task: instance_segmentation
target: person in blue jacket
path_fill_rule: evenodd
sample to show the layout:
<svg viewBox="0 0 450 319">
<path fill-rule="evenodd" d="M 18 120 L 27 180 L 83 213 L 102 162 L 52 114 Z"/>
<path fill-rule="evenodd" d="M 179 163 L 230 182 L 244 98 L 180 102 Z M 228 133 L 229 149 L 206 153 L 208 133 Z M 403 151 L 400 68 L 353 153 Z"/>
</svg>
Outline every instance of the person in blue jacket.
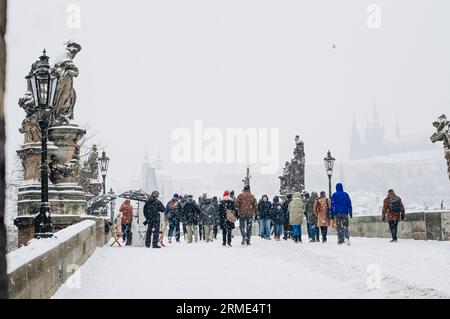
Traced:
<svg viewBox="0 0 450 319">
<path fill-rule="evenodd" d="M 338 235 L 338 245 L 343 244 L 345 241 L 349 246 L 350 244 L 348 226 L 349 228 L 349 217 L 352 218 L 352 205 L 350 197 L 344 190 L 342 183 L 336 183 L 336 192 L 332 195 L 331 200 L 330 215 L 332 219 L 335 219 L 336 226 L 336 230 Z"/>
</svg>

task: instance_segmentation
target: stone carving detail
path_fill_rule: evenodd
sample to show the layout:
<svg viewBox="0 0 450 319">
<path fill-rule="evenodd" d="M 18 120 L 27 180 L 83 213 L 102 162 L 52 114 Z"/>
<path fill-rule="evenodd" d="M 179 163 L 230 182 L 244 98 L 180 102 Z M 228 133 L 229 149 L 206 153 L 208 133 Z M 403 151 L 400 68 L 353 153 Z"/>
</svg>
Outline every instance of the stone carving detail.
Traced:
<svg viewBox="0 0 450 319">
<path fill-rule="evenodd" d="M 291 194 L 295 192 L 300 192 L 304 190 L 305 178 L 305 161 L 304 142 L 299 139 L 301 138 L 297 135 L 295 139 L 296 146 L 294 150 L 294 157 L 289 163 L 287 160 L 281 176 L 279 176 L 280 182 L 280 194 L 282 195 Z"/>
<path fill-rule="evenodd" d="M 53 184 L 56 184 L 67 181 L 67 179 L 75 179 L 75 174 L 78 165 L 78 161 L 74 159 L 67 162 L 63 164 L 59 164 L 59 163 L 55 154 L 52 154 L 49 165 L 50 173 L 49 178 Z"/>
<path fill-rule="evenodd" d="M 443 142 L 444 152 L 444 156 L 447 161 L 448 171 L 448 176 L 450 180 L 450 120 L 447 119 L 446 115 L 442 114 L 444 115 L 439 116 L 437 120 L 431 124 L 436 128 L 436 132 L 430 137 L 432 143 L 439 142 Z"/>
<path fill-rule="evenodd" d="M 20 133 L 24 134 L 24 144 L 32 143 L 36 143 L 40 142 L 41 138 L 41 134 L 38 122 L 37 106 L 36 108 L 33 97 L 31 91 L 27 91 L 24 96 L 25 97 L 20 98 L 18 102 L 19 106 L 25 110 L 26 116 L 22 123 L 22 127 L 19 130 Z"/>
<path fill-rule="evenodd" d="M 78 52 L 81 50 L 81 46 L 73 41 L 66 42 L 66 51 L 62 58 L 57 61 L 54 66 L 54 70 L 59 76 L 58 85 L 56 93 L 53 115 L 52 126 L 67 125 L 74 117 L 74 106 L 76 102 L 76 93 L 73 87 L 73 78 L 78 76 L 79 70 L 77 66 L 72 62 Z"/>
</svg>

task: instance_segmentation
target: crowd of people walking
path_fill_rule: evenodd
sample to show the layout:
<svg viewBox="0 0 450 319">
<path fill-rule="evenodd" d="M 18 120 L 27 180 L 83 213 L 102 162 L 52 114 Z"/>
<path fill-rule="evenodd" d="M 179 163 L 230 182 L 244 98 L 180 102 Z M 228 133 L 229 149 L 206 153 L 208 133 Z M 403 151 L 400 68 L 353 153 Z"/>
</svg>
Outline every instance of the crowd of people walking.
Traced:
<svg viewBox="0 0 450 319">
<path fill-rule="evenodd" d="M 232 247 L 233 231 L 239 221 L 239 229 L 242 236 L 241 245 L 251 246 L 253 226 L 254 221 L 258 224 L 258 235 L 261 239 L 278 241 L 285 240 L 291 240 L 296 243 L 302 243 L 302 226 L 305 222 L 308 239 L 311 243 L 319 242 L 327 243 L 328 227 L 335 227 L 337 235 L 337 243 L 350 245 L 349 222 L 353 215 L 352 203 L 349 194 L 345 192 L 342 183 L 337 183 L 335 191 L 329 199 L 325 191 L 309 193 L 305 191 L 287 195 L 282 198 L 274 196 L 271 202 L 267 195 L 263 195 L 258 201 L 251 192 L 249 185 L 245 186 L 242 192 L 236 197 L 233 191 L 225 190 L 220 200 L 216 196 L 209 198 L 205 193 L 196 201 L 192 195 L 184 195 L 174 194 L 165 206 L 159 199 L 159 193 L 154 190 L 143 209 L 147 229 L 145 240 L 145 247 L 160 248 L 163 244 L 163 237 L 167 230 L 167 239 L 169 243 L 180 242 L 182 232 L 184 240 L 189 244 L 200 241 L 211 242 L 218 239 L 220 229 L 222 233 L 222 245 Z M 401 198 L 397 196 L 393 190 L 389 190 L 388 194 L 383 203 L 382 216 L 383 222 L 387 219 L 392 236 L 392 242 L 397 242 L 397 229 L 399 220 L 404 220 L 405 212 Z M 126 200 L 120 209 L 122 213 L 122 230 L 124 243 L 130 234 L 132 210 L 130 201 Z"/>
</svg>

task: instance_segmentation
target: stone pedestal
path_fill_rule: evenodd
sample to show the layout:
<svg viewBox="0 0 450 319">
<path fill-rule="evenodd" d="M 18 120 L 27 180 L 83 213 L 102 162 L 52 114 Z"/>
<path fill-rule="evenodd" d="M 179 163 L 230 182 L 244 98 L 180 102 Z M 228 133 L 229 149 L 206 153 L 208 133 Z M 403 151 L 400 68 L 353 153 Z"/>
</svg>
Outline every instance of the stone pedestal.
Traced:
<svg viewBox="0 0 450 319">
<path fill-rule="evenodd" d="M 23 177 L 24 181 L 40 181 L 41 150 L 41 143 L 28 143 L 21 146 L 17 153 L 22 162 L 24 173 Z M 58 149 L 52 142 L 47 142 L 48 154 L 48 159 L 50 159 L 51 155 L 55 154 Z"/>
<path fill-rule="evenodd" d="M 38 213 L 41 202 L 41 185 L 40 181 L 41 149 L 41 143 L 24 144 L 17 152 L 22 161 L 24 169 L 24 180 L 18 188 L 18 216 L 14 222 L 19 231 L 19 245 L 24 245 L 34 236 L 33 218 Z M 82 188 L 78 183 L 76 174 L 71 174 L 65 177 L 56 184 L 49 181 L 49 200 L 52 217 L 53 227 L 54 232 L 80 221 L 78 216 L 85 215 L 86 211 L 86 195 Z M 69 161 L 79 159 L 79 140 L 87 133 L 76 125 L 63 126 L 53 127 L 49 129 L 48 153 L 50 159 L 52 155 L 56 155 L 58 162 L 63 164 Z"/>
</svg>

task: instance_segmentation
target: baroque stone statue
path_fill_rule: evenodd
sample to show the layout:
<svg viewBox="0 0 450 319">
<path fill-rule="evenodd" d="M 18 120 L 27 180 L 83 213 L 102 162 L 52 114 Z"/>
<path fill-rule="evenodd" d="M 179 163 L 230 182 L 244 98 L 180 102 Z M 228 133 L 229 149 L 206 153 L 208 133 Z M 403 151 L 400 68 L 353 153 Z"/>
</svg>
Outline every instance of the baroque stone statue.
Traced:
<svg viewBox="0 0 450 319">
<path fill-rule="evenodd" d="M 90 172 L 89 177 L 94 180 L 98 180 L 99 168 L 98 158 L 99 158 L 98 150 L 96 145 L 93 145 L 92 149 L 89 155 L 87 162 L 89 169 Z"/>
<path fill-rule="evenodd" d="M 26 116 L 22 123 L 22 127 L 18 129 L 20 133 L 24 134 L 24 144 L 32 143 L 36 143 L 40 142 L 41 138 L 41 134 L 38 122 L 37 108 L 34 101 L 31 91 L 27 91 L 24 96 L 25 97 L 20 98 L 18 102 L 19 106 L 25 110 Z"/>
<path fill-rule="evenodd" d="M 450 120 L 447 119 L 446 115 L 442 114 L 444 115 L 439 116 L 437 120 L 431 124 L 436 128 L 436 132 L 430 137 L 432 143 L 439 142 L 443 142 L 444 152 L 444 156 L 447 161 L 448 171 L 448 176 L 450 180 Z"/>
<path fill-rule="evenodd" d="M 282 173 L 282 176 L 279 176 L 280 182 L 280 194 L 282 195 L 291 194 L 295 192 L 300 192 L 304 190 L 305 178 L 305 161 L 304 142 L 299 139 L 301 138 L 297 135 L 295 139 L 296 146 L 293 153 L 294 157 L 290 162 L 286 161 L 285 166 Z"/>
<path fill-rule="evenodd" d="M 76 102 L 76 93 L 73 87 L 73 78 L 78 76 L 79 70 L 77 66 L 73 62 L 76 55 L 81 49 L 81 46 L 77 43 L 69 40 L 66 44 L 66 53 L 55 63 L 54 68 L 55 71 L 59 76 L 58 84 L 56 92 L 54 108 L 53 113 L 52 126 L 67 125 L 74 117 L 74 106 Z"/>
</svg>

